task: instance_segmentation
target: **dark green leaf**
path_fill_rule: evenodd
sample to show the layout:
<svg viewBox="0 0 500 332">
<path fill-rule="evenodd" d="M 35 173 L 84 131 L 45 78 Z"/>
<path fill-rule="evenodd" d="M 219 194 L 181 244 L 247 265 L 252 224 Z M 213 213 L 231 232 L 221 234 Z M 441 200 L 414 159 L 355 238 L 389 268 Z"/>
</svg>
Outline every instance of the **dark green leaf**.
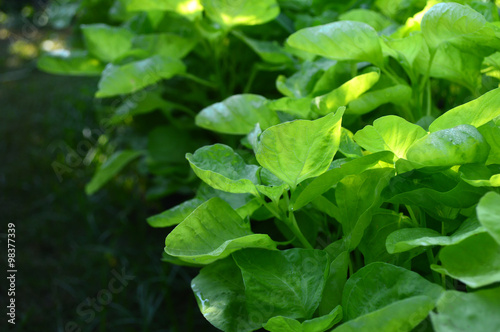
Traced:
<svg viewBox="0 0 500 332">
<path fill-rule="evenodd" d="M 85 186 L 85 191 L 87 195 L 91 195 L 97 191 L 103 186 L 124 168 L 128 164 L 135 159 L 144 153 L 141 151 L 127 150 L 123 150 L 114 153 L 97 171 L 94 175 L 90 182 Z"/>
<path fill-rule="evenodd" d="M 250 225 L 246 222 L 225 202 L 221 199 L 216 197 L 209 200 L 201 205 L 177 226 L 167 237 L 165 241 L 165 252 L 170 255 L 177 257 L 184 261 L 202 264 L 209 264 L 215 261 L 226 257 L 232 253 L 243 248 L 263 248 L 271 250 L 276 248 L 276 245 L 267 234 L 254 234 L 250 229 Z"/>
</svg>

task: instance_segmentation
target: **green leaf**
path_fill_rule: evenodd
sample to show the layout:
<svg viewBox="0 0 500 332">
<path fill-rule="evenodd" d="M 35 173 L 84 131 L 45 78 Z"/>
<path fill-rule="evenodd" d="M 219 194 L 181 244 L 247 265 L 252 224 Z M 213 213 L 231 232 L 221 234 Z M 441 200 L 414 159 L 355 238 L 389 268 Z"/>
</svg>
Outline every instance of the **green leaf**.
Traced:
<svg viewBox="0 0 500 332">
<path fill-rule="evenodd" d="M 355 77 L 343 84 L 338 88 L 327 94 L 313 99 L 314 111 L 321 115 L 325 115 L 335 110 L 339 107 L 347 105 L 350 102 L 360 97 L 365 92 L 371 88 L 378 81 L 380 76 L 379 72 L 376 71 L 364 74 Z"/>
<path fill-rule="evenodd" d="M 397 116 L 389 115 L 377 119 L 373 122 L 373 126 L 367 126 L 355 134 L 354 139 L 359 145 L 370 152 L 387 151 L 391 151 L 399 158 L 406 158 L 407 152 L 410 147 L 414 142 L 427 135 L 425 131 L 422 127 L 411 123 Z"/>
<path fill-rule="evenodd" d="M 488 157 L 490 148 L 482 136 L 476 128 L 470 125 L 460 125 L 456 127 L 433 132 L 418 140 L 409 147 L 406 154 L 406 159 L 412 163 L 417 168 L 433 166 L 448 167 L 470 163 L 484 163 Z"/>
<path fill-rule="evenodd" d="M 165 241 L 165 252 L 170 255 L 179 258 L 184 261 L 202 264 L 209 264 L 215 261 L 226 257 L 236 251 L 245 248 L 263 248 L 271 250 L 275 249 L 276 245 L 267 234 L 254 234 L 250 229 L 250 225 L 246 222 L 225 202 L 222 199 L 215 197 L 202 204 L 177 226 L 167 237 Z"/>
<path fill-rule="evenodd" d="M 108 64 L 104 70 L 98 85 L 99 89 L 96 94 L 97 98 L 107 97 L 134 92 L 157 82 L 162 79 L 168 79 L 178 74 L 185 72 L 186 67 L 180 60 L 158 55 L 156 55 L 149 58 L 119 66 L 119 65 Z"/>
<path fill-rule="evenodd" d="M 430 265 L 433 270 L 459 280 L 471 287 L 476 288 L 485 286 L 500 281 L 500 245 L 487 233 L 481 233 L 470 237 L 459 243 L 451 246 L 444 247 L 439 254 L 439 258 L 441 262 L 441 266 L 437 265 Z"/>
<path fill-rule="evenodd" d="M 438 245 L 441 246 L 447 246 L 459 243 L 476 234 L 483 233 L 485 232 L 484 228 L 480 226 L 478 222 L 474 219 L 469 219 L 464 221 L 458 230 L 450 236 L 444 236 L 437 232 L 428 228 L 406 228 L 395 231 L 388 236 L 386 242 L 387 251 L 392 254 L 407 251 L 417 247 L 425 247 Z"/>
<path fill-rule="evenodd" d="M 93 57 L 89 56 L 87 52 L 83 51 L 81 52 L 61 53 L 47 53 L 42 55 L 38 60 L 37 65 L 39 69 L 47 72 L 53 74 L 80 76 L 99 76 L 105 67 L 100 61 Z"/>
<path fill-rule="evenodd" d="M 455 82 L 464 86 L 473 92 L 481 87 L 481 67 L 483 59 L 482 57 L 464 52 L 451 45 L 446 44 L 439 47 L 433 59 L 429 75 L 432 77 L 446 79 L 452 82 Z M 428 64 L 426 56 L 420 56 L 424 63 L 423 67 L 418 61 L 417 69 L 420 69 L 421 74 L 425 74 L 428 69 Z"/>
<path fill-rule="evenodd" d="M 278 3 L 274 0 L 257 0 L 250 2 L 243 0 L 228 1 L 226 0 L 200 0 L 208 17 L 219 24 L 224 28 L 229 29 L 237 25 L 256 25 L 265 23 L 274 19 L 279 15 L 280 11 Z"/>
<path fill-rule="evenodd" d="M 381 31 L 391 25 L 392 23 L 388 18 L 377 12 L 371 10 L 365 9 L 353 9 L 344 13 L 339 16 L 339 20 L 344 21 L 353 21 L 365 23 L 369 25 L 377 31 Z"/>
<path fill-rule="evenodd" d="M 128 164 L 135 159 L 144 153 L 141 151 L 127 150 L 123 150 L 114 153 L 97 171 L 94 175 L 89 183 L 85 187 L 85 191 L 87 195 L 91 195 L 98 191 L 102 187 L 117 174 Z"/>
<path fill-rule="evenodd" d="M 377 262 L 378 263 L 372 263 L 362 268 L 349 278 L 345 286 L 343 295 L 342 304 L 345 320 L 349 321 L 367 314 L 376 311 L 396 302 L 417 296 L 424 296 L 436 302 L 444 290 L 439 286 L 430 282 L 418 274 L 409 270 L 389 264 Z"/>
<path fill-rule="evenodd" d="M 421 21 L 421 27 L 423 35 L 431 51 L 434 52 L 441 45 L 445 43 L 449 43 L 459 48 L 464 52 L 475 53 L 479 55 L 484 56 L 491 54 L 500 45 L 492 27 L 488 24 L 483 16 L 469 7 L 455 3 L 439 3 L 427 11 Z"/>
<path fill-rule="evenodd" d="M 301 323 L 297 320 L 282 316 L 276 316 L 271 318 L 264 326 L 265 329 L 272 332 L 320 332 L 328 330 L 332 327 L 342 319 L 342 310 L 340 306 L 339 305 L 328 314 L 314 319 L 306 320 Z"/>
<path fill-rule="evenodd" d="M 478 204 L 477 209 L 477 216 L 479 221 L 493 238 L 500 244 L 500 194 L 493 192 L 489 192 L 484 196 L 482 197 Z"/>
<path fill-rule="evenodd" d="M 90 25 L 82 25 L 81 28 L 88 51 L 99 59 L 105 62 L 111 62 L 119 58 L 131 49 L 133 34 L 128 29 L 116 27 L 112 27 L 104 24 L 94 24 Z"/>
<path fill-rule="evenodd" d="M 244 135 L 250 133 L 258 122 L 261 128 L 265 129 L 280 122 L 275 112 L 271 110 L 267 107 L 267 99 L 261 96 L 252 94 L 241 94 L 239 95 L 234 95 L 221 102 L 216 103 L 203 109 L 196 117 L 196 124 L 203 128 L 218 132 L 229 134 L 235 134 Z"/>
<path fill-rule="evenodd" d="M 204 267 L 196 277 L 191 281 L 191 287 L 196 297 L 197 302 L 201 312 L 206 319 L 213 325 L 219 329 L 226 331 L 243 332 L 256 330 L 261 327 L 263 322 L 258 321 L 256 316 L 250 316 L 246 308 L 245 288 L 240 270 L 234 262 L 232 258 L 227 258 Z"/>
<path fill-rule="evenodd" d="M 466 293 L 455 291 L 448 291 L 444 293 L 437 306 L 437 314 L 432 312 L 431 315 L 432 324 L 436 332 L 459 332 L 482 331 L 500 331 L 500 317 L 497 312 L 500 312 L 500 288 L 498 288 L 479 290 L 472 293 Z"/>
<path fill-rule="evenodd" d="M 264 61 L 273 64 L 287 64 L 293 62 L 293 59 L 289 53 L 285 51 L 283 47 L 279 45 L 276 41 L 261 41 L 247 37 L 242 33 L 238 31 L 231 32 L 240 39 L 246 44 Z"/>
<path fill-rule="evenodd" d="M 376 311 L 364 315 L 348 321 L 333 330 L 333 332 L 371 332 L 376 331 L 393 332 L 410 331 L 428 316 L 429 312 L 435 307 L 435 301 L 426 296 L 414 296 L 388 305 Z"/>
<path fill-rule="evenodd" d="M 282 75 L 279 76 L 276 82 L 276 87 L 282 94 L 288 97 L 302 98 L 309 97 L 313 91 L 317 83 L 327 70 L 336 64 L 334 61 L 324 59 L 313 62 L 307 61 L 302 64 L 297 72 L 288 78 Z"/>
<path fill-rule="evenodd" d="M 197 176 L 213 188 L 224 191 L 234 193 L 250 193 L 258 197 L 259 195 L 255 186 L 258 182 L 257 173 L 260 167 L 253 165 L 247 165 L 241 156 L 237 154 L 228 146 L 221 144 L 214 144 L 216 145 L 206 146 L 199 149 L 193 154 L 188 153 L 186 157 Z"/>
<path fill-rule="evenodd" d="M 381 67 L 383 66 L 383 57 L 381 47 L 377 33 L 373 28 L 364 23 L 349 21 L 341 21 L 320 26 L 307 28 L 298 31 L 291 35 L 287 41 L 289 45 L 295 48 L 336 60 L 344 60 L 367 61 Z"/>
<path fill-rule="evenodd" d="M 284 112 L 292 115 L 299 119 L 307 119 L 311 118 L 311 104 L 312 98 L 308 97 L 300 98 L 284 97 L 279 99 L 271 101 L 267 105 L 271 110 Z"/>
<path fill-rule="evenodd" d="M 477 128 L 494 119 L 500 115 L 500 109 L 498 106 L 500 103 L 500 87 L 484 94 L 480 97 L 476 99 L 452 109 L 448 111 L 436 119 L 429 127 L 430 133 L 445 129 L 449 129 L 464 124 L 471 125 Z"/>
<path fill-rule="evenodd" d="M 278 205 L 278 203 L 280 198 L 285 190 L 288 190 L 289 186 L 278 178 L 265 168 L 260 168 L 260 178 L 264 185 L 257 185 L 256 187 L 259 192 L 265 195 Z"/>
<path fill-rule="evenodd" d="M 380 210 L 375 213 L 369 226 L 366 230 L 359 246 L 360 251 L 363 254 L 365 265 L 373 262 L 384 262 L 400 266 L 406 262 L 410 257 L 410 255 L 394 255 L 386 249 L 386 242 L 390 234 L 398 230 L 413 226 L 410 219 L 402 214 L 389 210 Z"/>
<path fill-rule="evenodd" d="M 275 316 L 268 320 L 268 322 L 263 326 L 267 331 L 276 332 L 302 332 L 303 330 L 302 324 L 297 320 L 290 318 L 282 316 Z"/>
<path fill-rule="evenodd" d="M 294 190 L 299 183 L 306 179 L 320 175 L 327 170 L 339 146 L 341 121 L 345 109 L 340 109 L 336 112 L 314 121 L 298 120 L 277 125 L 269 128 L 261 134 L 256 153 L 257 160 L 260 164 L 286 183 Z"/>
<path fill-rule="evenodd" d="M 350 114 L 361 115 L 370 112 L 380 106 L 387 103 L 392 103 L 397 105 L 404 104 L 411 100 L 412 90 L 409 86 L 400 84 L 368 92 L 362 95 L 358 98 L 349 102 L 346 112 L 346 114 Z"/>
<path fill-rule="evenodd" d="M 260 313 L 264 319 L 280 315 L 298 319 L 303 318 L 307 319 L 311 317 L 319 304 L 329 266 L 327 254 L 322 250 L 302 249 L 297 248 L 281 251 L 268 251 L 257 249 L 239 251 L 232 255 L 241 270 L 245 286 L 245 293 L 247 300 L 247 308 L 250 313 Z"/>
<path fill-rule="evenodd" d="M 496 164 L 500 164 L 500 127 L 494 121 L 490 121 L 477 128 L 490 147 L 490 152 L 487 160 L 485 165 Z"/>
<path fill-rule="evenodd" d="M 424 41 L 421 32 L 417 32 L 407 37 L 396 39 L 390 39 L 385 41 L 386 45 L 392 50 L 396 52 L 394 55 L 390 55 L 394 57 L 408 70 L 412 70 L 415 61 L 422 49 Z"/>
<path fill-rule="evenodd" d="M 359 145 L 353 140 L 353 136 L 352 132 L 344 128 L 342 128 L 341 133 L 341 137 L 340 141 L 339 150 L 343 155 L 349 158 L 355 158 L 362 157 L 363 155 L 362 151 Z"/>
<path fill-rule="evenodd" d="M 189 215 L 200 205 L 205 201 L 199 198 L 193 198 L 195 199 L 188 200 L 165 211 L 159 214 L 147 218 L 147 221 L 151 227 L 167 227 L 179 224 Z"/>
<path fill-rule="evenodd" d="M 158 55 L 181 59 L 187 55 L 195 46 L 198 40 L 194 38 L 188 38 L 171 33 L 156 33 L 154 34 L 139 35 L 134 37 L 133 42 L 133 47 L 146 51 L 149 55 Z"/>
<path fill-rule="evenodd" d="M 349 253 L 346 251 L 342 251 L 333 261 L 330 265 L 328 277 L 327 277 L 323 294 L 319 307 L 319 314 L 322 315 L 326 314 L 337 307 L 341 304 L 344 286 L 347 280 L 347 276 L 349 259 Z"/>
<path fill-rule="evenodd" d="M 199 0 L 126 0 L 126 9 L 133 12 L 136 11 L 173 11 L 192 19 L 199 17 L 203 11 L 203 7 Z"/>
<path fill-rule="evenodd" d="M 383 194 L 387 201 L 396 204 L 402 204 L 421 207 L 428 213 L 437 218 L 455 219 L 457 217 L 458 209 L 464 209 L 469 208 L 478 202 L 478 201 L 484 194 L 486 190 L 482 188 L 476 188 L 462 181 L 458 182 L 455 177 L 441 173 L 418 173 L 414 172 L 403 173 L 393 178 L 387 189 Z"/>
<path fill-rule="evenodd" d="M 378 208 L 382 203 L 381 192 L 388 185 L 390 177 L 394 175 L 394 169 L 383 168 L 381 169 L 367 170 L 362 173 L 350 175 L 343 178 L 337 185 L 335 192 L 335 196 L 338 208 L 336 214 L 336 218 L 342 225 L 342 230 L 348 250 L 354 250 L 359 244 L 366 228 L 368 227 L 371 220 L 374 209 Z"/>
<path fill-rule="evenodd" d="M 394 157 L 393 153 L 385 151 L 364 156 L 348 162 L 344 164 L 340 167 L 331 169 L 319 176 L 308 184 L 303 187 L 298 187 L 296 191 L 292 196 L 290 207 L 297 210 L 303 207 L 330 189 L 346 176 L 361 173 L 367 169 L 374 166 L 380 162 L 391 163 Z"/>
<path fill-rule="evenodd" d="M 464 164 L 459 169 L 461 179 L 471 185 L 476 187 L 489 186 L 497 187 L 500 186 L 500 168 L 499 166 L 491 165 L 488 167 L 483 164 Z"/>
<path fill-rule="evenodd" d="M 156 110 L 169 110 L 171 106 L 170 106 L 168 102 L 163 99 L 158 92 L 148 92 L 144 91 L 139 94 L 133 95 L 125 100 L 121 105 L 117 107 L 115 112 L 110 121 L 111 124 L 117 124 L 125 121 L 128 117 L 152 112 Z"/>
</svg>

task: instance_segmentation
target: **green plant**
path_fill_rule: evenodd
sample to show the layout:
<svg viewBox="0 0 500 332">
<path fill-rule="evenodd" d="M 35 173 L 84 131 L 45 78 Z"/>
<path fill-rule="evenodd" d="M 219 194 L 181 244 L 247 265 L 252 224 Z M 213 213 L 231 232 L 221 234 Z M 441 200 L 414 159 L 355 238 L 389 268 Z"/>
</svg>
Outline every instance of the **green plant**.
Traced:
<svg viewBox="0 0 500 332">
<path fill-rule="evenodd" d="M 154 227 L 176 226 L 166 238 L 164 261 L 203 268 L 191 285 L 203 314 L 213 325 L 224 331 L 251 331 L 263 327 L 270 331 L 421 331 L 493 331 L 499 329 L 500 289 L 500 190 L 500 91 L 496 77 L 500 30 L 496 5 L 469 1 L 469 5 L 431 2 L 401 25 L 397 24 L 398 8 L 389 10 L 388 1 L 375 1 L 381 12 L 358 9 L 339 14 L 340 21 L 297 31 L 288 38 L 287 47 L 294 52 L 310 52 L 294 75 L 278 77 L 276 87 L 285 97 L 274 99 L 252 94 L 237 94 L 202 110 L 196 117 L 197 125 L 219 133 L 245 135 L 237 145 L 213 144 L 185 155 L 193 171 L 203 182 L 194 198 L 147 220 Z"/>
</svg>

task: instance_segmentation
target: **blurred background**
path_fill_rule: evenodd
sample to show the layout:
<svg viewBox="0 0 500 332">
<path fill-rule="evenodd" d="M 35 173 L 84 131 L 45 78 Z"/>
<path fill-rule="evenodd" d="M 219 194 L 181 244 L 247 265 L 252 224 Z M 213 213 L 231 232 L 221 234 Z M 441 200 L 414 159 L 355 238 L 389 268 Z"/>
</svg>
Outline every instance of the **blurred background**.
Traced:
<svg viewBox="0 0 500 332">
<path fill-rule="evenodd" d="M 0 197 L 1 243 L 5 245 L 5 230 L 9 222 L 16 225 L 16 263 L 18 268 L 16 290 L 17 324 L 7 329 L 21 331 L 209 331 L 214 329 L 200 314 L 189 285 L 197 270 L 163 263 L 161 257 L 166 231 L 151 228 L 146 222 L 147 217 L 186 199 L 181 190 L 166 199 L 146 199 L 139 166 L 128 168 L 104 188 L 93 195 L 87 196 L 84 189 L 100 163 L 108 157 L 116 142 L 110 147 L 107 137 L 119 128 L 109 128 L 103 121 L 112 106 L 94 98 L 99 77 L 52 76 L 37 69 L 36 61 L 40 54 L 80 43 L 75 33 L 75 22 L 103 21 L 111 1 L 33 1 L 0 1 L 0 157 Z M 124 285 L 107 300 L 109 284 L 116 276 L 126 274 Z M 4 309 L 7 283 L 4 276 L 0 285 L 0 303 Z M 109 305 L 93 307 L 88 301 L 99 296 Z M 0 330 L 5 331 L 7 324 L 4 318 L 0 321 Z M 1 255 L 2 266 L 6 266 L 6 255 Z"/>
</svg>

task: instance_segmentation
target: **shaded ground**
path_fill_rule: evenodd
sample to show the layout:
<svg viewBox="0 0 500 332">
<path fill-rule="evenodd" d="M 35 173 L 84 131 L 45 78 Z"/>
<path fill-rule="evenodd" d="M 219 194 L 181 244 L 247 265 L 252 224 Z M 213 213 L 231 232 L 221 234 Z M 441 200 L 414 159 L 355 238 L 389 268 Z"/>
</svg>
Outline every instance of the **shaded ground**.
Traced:
<svg viewBox="0 0 500 332">
<path fill-rule="evenodd" d="M 53 161 L 64 160 L 68 153 L 62 147 L 76 150 L 83 138 L 82 129 L 99 127 L 94 111 L 95 107 L 92 96 L 96 85 L 96 79 L 53 76 L 36 71 L 33 63 L 28 63 L 18 72 L 0 84 L 0 213 L 1 217 L 0 246 L 5 246 L 6 223 L 16 223 L 16 266 L 18 270 L 16 288 L 17 331 L 63 331 L 72 321 L 84 331 L 207 331 L 214 330 L 200 314 L 189 286 L 190 279 L 196 274 L 196 270 L 167 265 L 159 261 L 166 231 L 151 229 L 144 220 L 149 214 L 148 205 L 135 185 L 112 184 L 90 198 L 84 195 L 84 186 L 94 172 L 94 163 L 87 166 L 77 160 L 60 182 L 53 169 Z M 5 308 L 7 280 L 3 276 L 0 285 L 0 305 Z M 122 282 L 123 287 L 109 283 L 123 272 L 134 279 Z M 109 304 L 92 308 L 86 300 L 97 297 Z M 1 318 L 0 331 L 6 324 L 6 318 Z M 6 254 L 0 260 L 5 267 Z M 1 68 L 0 73 L 6 73 L 6 69 Z M 5 51 L 5 43 L 0 48 Z"/>
</svg>

